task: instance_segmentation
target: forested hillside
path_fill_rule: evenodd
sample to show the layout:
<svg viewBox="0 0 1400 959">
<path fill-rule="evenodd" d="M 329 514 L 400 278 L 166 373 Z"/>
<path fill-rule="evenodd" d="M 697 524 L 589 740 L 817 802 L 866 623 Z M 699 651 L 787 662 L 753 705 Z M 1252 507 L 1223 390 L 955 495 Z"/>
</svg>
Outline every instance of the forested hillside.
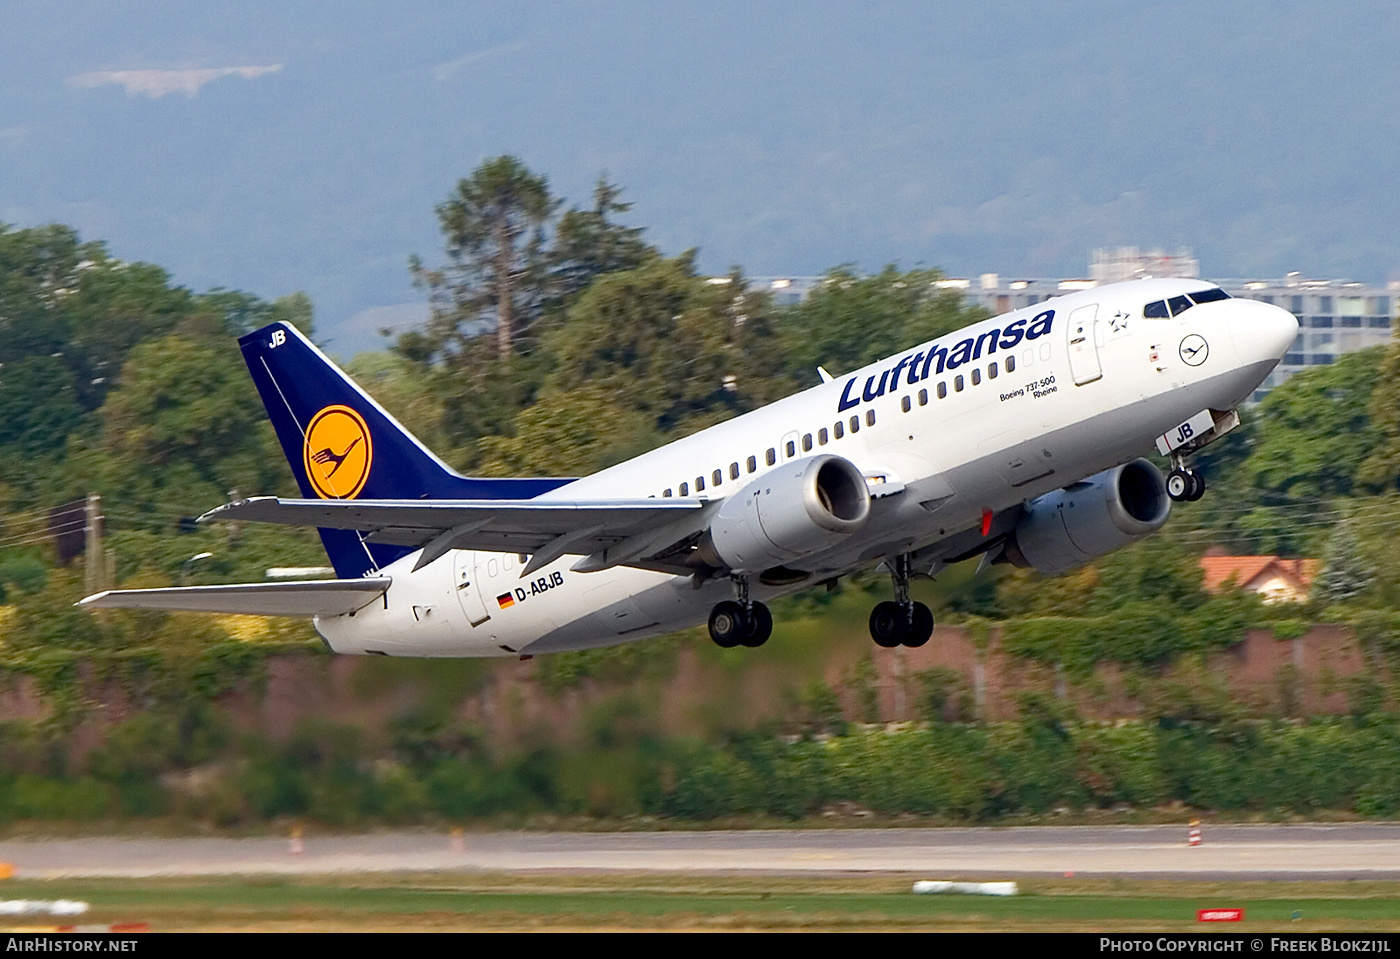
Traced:
<svg viewBox="0 0 1400 959">
<path fill-rule="evenodd" d="M 191 519 L 234 495 L 296 492 L 237 348 L 235 337 L 280 318 L 314 335 L 313 306 L 301 293 L 269 301 L 239 290 L 183 290 L 157 265 L 121 262 L 64 226 L 0 229 L 0 669 L 38 679 L 51 698 L 48 726 L 0 729 L 7 762 L 33 770 L 41 741 L 58 742 L 97 707 L 78 692 L 95 669 L 135 690 L 148 711 L 108 778 L 139 797 L 159 773 L 189 768 L 231 749 L 208 705 L 269 650 L 315 649 L 309 624 L 75 610 L 87 573 L 108 585 L 133 586 L 259 580 L 270 566 L 321 566 L 325 559 L 312 532 L 251 526 L 195 527 Z M 437 210 L 445 251 L 410 259 L 409 272 L 433 300 L 431 321 L 346 364 L 372 394 L 457 469 L 481 475 L 576 475 L 588 473 L 815 383 L 817 364 L 837 374 L 980 317 L 936 283 L 938 271 L 890 266 L 871 276 L 837 265 L 806 303 L 779 308 L 736 267 L 726 278 L 697 275 L 693 251 L 662 252 L 648 245 L 618 187 L 601 178 L 590 203 L 566 208 L 543 177 L 504 156 L 483 163 Z M 1201 502 L 1180 504 L 1164 532 L 1046 586 L 1037 574 L 1000 567 L 975 578 L 964 568 L 920 588 L 942 622 L 1001 623 L 1007 650 L 1084 682 L 1105 661 L 1148 677 L 1184 659 L 1230 648 L 1250 626 L 1269 624 L 1281 638 L 1322 620 L 1350 624 L 1361 636 L 1376 668 L 1366 715 L 1388 714 L 1390 666 L 1400 639 L 1400 343 L 1298 375 L 1244 415 L 1244 426 L 1198 458 L 1210 488 Z M 1283 608 L 1234 591 L 1208 595 L 1197 558 L 1213 544 L 1234 553 L 1267 553 L 1325 561 L 1310 601 Z M 656 657 L 638 647 L 549 657 L 536 667 L 544 684 L 642 676 L 671 662 L 665 650 L 704 639 L 689 636 L 658 642 Z M 774 607 L 778 618 L 865 609 L 889 582 L 872 570 L 835 591 L 803 594 Z M 103 497 L 103 569 L 85 572 L 78 513 L 60 509 L 95 493 Z M 394 735 L 438 757 L 465 750 L 485 769 L 505 760 L 488 745 L 445 745 L 442 724 Z M 740 775 L 737 754 L 661 751 L 695 764 L 696 775 Z M 1051 742 L 1064 718 L 1029 700 L 1025 735 Z M 990 749 L 975 723 L 934 748 L 977 757 Z M 750 743 L 742 754 L 756 778 L 787 767 Z M 988 788 L 954 809 L 978 815 L 1010 807 Z M 706 801 L 657 796 L 649 809 L 699 815 Z M 824 694 L 792 677 L 794 711 L 812 710 Z M 1154 766 L 1152 797 L 1171 794 Z M 131 757 L 149 746 L 153 767 Z"/>
</svg>

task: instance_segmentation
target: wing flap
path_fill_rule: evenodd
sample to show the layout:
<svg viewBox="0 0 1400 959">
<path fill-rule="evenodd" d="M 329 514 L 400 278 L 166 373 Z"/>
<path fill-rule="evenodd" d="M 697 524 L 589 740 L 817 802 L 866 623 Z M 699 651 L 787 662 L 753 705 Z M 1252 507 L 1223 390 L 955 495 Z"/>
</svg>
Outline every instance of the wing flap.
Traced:
<svg viewBox="0 0 1400 959">
<path fill-rule="evenodd" d="M 367 577 L 353 580 L 323 580 L 106 591 L 84 598 L 78 605 L 88 609 L 154 609 L 180 611 L 306 617 L 318 615 L 338 615 L 358 610 L 383 594 L 391 584 L 391 577 Z"/>
<path fill-rule="evenodd" d="M 706 506 L 706 500 L 682 498 L 581 501 L 541 500 L 313 500 L 258 497 L 220 506 L 201 517 L 201 522 L 248 521 L 360 531 L 368 542 L 416 547 L 431 546 L 429 551 L 439 556 L 449 548 L 536 554 L 552 546 L 555 552 L 587 555 L 604 550 L 632 537 L 660 532 L 688 517 L 694 518 Z M 681 529 L 675 538 L 683 538 L 689 531 Z"/>
</svg>

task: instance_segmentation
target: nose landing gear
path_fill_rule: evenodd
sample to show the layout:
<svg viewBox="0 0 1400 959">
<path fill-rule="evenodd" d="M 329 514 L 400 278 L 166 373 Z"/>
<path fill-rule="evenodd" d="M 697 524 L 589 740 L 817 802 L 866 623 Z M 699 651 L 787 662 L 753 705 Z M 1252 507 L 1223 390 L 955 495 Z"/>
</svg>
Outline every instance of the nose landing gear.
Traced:
<svg viewBox="0 0 1400 959">
<path fill-rule="evenodd" d="M 907 588 L 912 574 L 912 561 L 906 553 L 895 557 L 891 569 L 895 600 L 878 603 L 871 614 L 869 622 L 870 633 L 875 643 L 884 648 L 903 646 L 916 648 L 925 645 L 931 638 L 934 626 L 933 614 L 927 605 L 920 602 L 910 602 Z"/>
<path fill-rule="evenodd" d="M 752 648 L 761 647 L 771 635 L 773 624 L 772 614 L 763 603 L 750 601 L 747 576 L 735 576 L 734 580 L 738 597 L 738 601 L 722 601 L 714 606 L 710 615 L 708 626 L 711 639 L 721 648 L 733 648 L 741 645 Z"/>
<path fill-rule="evenodd" d="M 1168 495 L 1174 502 L 1196 502 L 1205 494 L 1206 486 L 1204 476 L 1186 467 L 1185 455 L 1174 453 L 1172 457 L 1173 468 L 1166 477 L 1166 487 Z"/>
</svg>

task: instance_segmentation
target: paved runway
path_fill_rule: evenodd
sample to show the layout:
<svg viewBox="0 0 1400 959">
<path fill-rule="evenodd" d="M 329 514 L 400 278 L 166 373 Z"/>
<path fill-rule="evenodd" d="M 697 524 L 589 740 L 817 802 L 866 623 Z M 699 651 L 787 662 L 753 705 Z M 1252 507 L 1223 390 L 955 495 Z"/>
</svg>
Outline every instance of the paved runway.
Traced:
<svg viewBox="0 0 1400 959">
<path fill-rule="evenodd" d="M 447 834 L 405 832 L 350 836 L 308 836 L 301 854 L 292 853 L 287 838 L 223 839 L 106 838 L 0 841 L 0 861 L 14 864 L 18 878 L 127 877 L 372 872 L 632 872 L 772 874 L 899 872 L 941 877 L 1006 877 L 1073 873 L 1084 877 L 1278 879 L 1400 879 L 1400 823 L 1389 824 L 1205 826 L 1203 844 L 1189 848 L 1186 826 L 958 828 L 721 831 L 629 833 L 559 833 L 503 832 L 465 834 L 456 849 Z"/>
</svg>

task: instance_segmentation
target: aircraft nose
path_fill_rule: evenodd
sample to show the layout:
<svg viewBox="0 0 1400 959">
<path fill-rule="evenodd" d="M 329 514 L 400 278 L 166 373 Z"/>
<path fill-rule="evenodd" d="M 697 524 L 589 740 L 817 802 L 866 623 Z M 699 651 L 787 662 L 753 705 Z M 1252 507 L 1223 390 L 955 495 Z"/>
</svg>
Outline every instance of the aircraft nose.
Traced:
<svg viewBox="0 0 1400 959">
<path fill-rule="evenodd" d="M 1233 309 L 1229 323 L 1231 335 L 1241 359 L 1248 363 L 1270 360 L 1279 361 L 1289 351 L 1297 338 L 1298 324 L 1293 314 L 1279 307 L 1257 301 L 1238 299 L 1231 302 Z"/>
</svg>

